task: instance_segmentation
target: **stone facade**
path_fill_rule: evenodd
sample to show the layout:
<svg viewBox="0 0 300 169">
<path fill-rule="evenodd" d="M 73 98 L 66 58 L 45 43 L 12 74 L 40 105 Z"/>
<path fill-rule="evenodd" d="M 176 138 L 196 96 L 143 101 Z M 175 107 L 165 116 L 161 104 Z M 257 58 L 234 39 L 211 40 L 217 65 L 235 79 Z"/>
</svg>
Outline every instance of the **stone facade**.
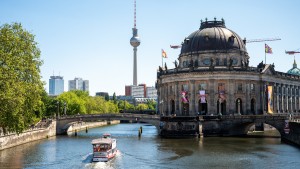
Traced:
<svg viewBox="0 0 300 169">
<path fill-rule="evenodd" d="M 158 106 L 160 114 L 167 115 L 175 114 L 179 116 L 212 115 L 239 115 L 264 114 L 271 111 L 267 108 L 271 108 L 274 114 L 281 113 L 287 113 L 291 114 L 300 112 L 299 94 L 300 84 L 300 76 L 276 71 L 274 65 L 261 63 L 254 67 L 249 67 L 249 57 L 246 48 L 246 40 L 242 40 L 237 34 L 225 27 L 225 21 L 210 21 L 202 22 L 200 29 L 194 32 L 184 40 L 178 60 L 179 64 L 175 60 L 175 69 L 160 68 L 157 77 Z M 272 95 L 272 102 L 268 105 L 268 93 Z M 267 86 L 271 86 L 272 90 Z"/>
</svg>

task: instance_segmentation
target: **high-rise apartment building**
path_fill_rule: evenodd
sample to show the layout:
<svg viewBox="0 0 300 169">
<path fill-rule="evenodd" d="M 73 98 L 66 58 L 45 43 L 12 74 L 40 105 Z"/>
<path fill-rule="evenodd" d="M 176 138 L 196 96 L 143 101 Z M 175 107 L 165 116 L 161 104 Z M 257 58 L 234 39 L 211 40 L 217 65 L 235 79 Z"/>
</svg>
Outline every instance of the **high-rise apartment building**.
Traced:
<svg viewBox="0 0 300 169">
<path fill-rule="evenodd" d="M 62 76 L 50 76 L 49 83 L 49 95 L 56 96 L 64 92 L 64 80 Z"/>
<path fill-rule="evenodd" d="M 125 86 L 125 94 L 126 96 L 139 97 L 144 97 L 144 86 L 139 86 L 132 85 L 128 86 Z"/>
<path fill-rule="evenodd" d="M 157 98 L 157 91 L 155 87 L 146 87 L 146 98 Z"/>
<path fill-rule="evenodd" d="M 89 90 L 89 82 L 88 80 L 84 80 L 81 78 L 76 78 L 73 80 L 69 80 L 69 84 L 68 85 L 69 91 L 74 90 L 90 91 Z"/>
</svg>

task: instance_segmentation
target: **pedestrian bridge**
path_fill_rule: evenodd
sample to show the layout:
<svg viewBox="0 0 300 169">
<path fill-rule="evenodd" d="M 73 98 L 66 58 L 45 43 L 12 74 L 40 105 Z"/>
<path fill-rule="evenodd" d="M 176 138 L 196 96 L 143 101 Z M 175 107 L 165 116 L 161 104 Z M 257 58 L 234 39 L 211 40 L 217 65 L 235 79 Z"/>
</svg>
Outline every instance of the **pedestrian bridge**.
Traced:
<svg viewBox="0 0 300 169">
<path fill-rule="evenodd" d="M 69 116 L 65 116 L 58 118 L 56 124 L 56 128 L 57 134 L 66 134 L 66 133 L 68 129 L 73 123 L 78 122 L 88 122 L 107 121 L 120 120 L 136 122 L 142 122 L 151 124 L 157 127 L 159 126 L 159 122 L 160 118 L 158 115 L 138 114 L 122 113 L 121 113 L 119 114 L 99 114 L 79 115 Z"/>
</svg>

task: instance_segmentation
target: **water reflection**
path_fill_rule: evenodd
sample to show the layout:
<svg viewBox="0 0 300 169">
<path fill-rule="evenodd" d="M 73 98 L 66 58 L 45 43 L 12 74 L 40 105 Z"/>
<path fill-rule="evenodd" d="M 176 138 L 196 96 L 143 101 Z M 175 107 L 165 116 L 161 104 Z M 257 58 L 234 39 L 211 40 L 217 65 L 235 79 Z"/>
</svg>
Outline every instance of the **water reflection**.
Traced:
<svg viewBox="0 0 300 169">
<path fill-rule="evenodd" d="M 142 124 L 119 124 L 98 128 L 90 129 L 88 133 L 83 132 L 79 132 L 77 138 L 73 135 L 65 136 L 60 136 L 48 139 L 37 141 L 8 149 L 0 151 L 0 168 L 51 168 L 55 169 L 62 168 L 140 168 L 146 169 L 159 168 L 241 168 L 245 169 L 249 168 L 297 168 L 300 164 L 300 150 L 292 146 L 281 143 L 280 138 L 237 138 L 215 137 L 200 138 L 178 139 L 166 139 L 158 137 L 156 127 Z M 115 158 L 108 162 L 92 163 L 92 151 L 91 140 L 99 137 L 106 132 L 111 133 L 113 137 L 117 138 L 117 145 L 119 152 Z M 138 129 L 143 126 L 142 138 L 138 138 Z"/>
</svg>

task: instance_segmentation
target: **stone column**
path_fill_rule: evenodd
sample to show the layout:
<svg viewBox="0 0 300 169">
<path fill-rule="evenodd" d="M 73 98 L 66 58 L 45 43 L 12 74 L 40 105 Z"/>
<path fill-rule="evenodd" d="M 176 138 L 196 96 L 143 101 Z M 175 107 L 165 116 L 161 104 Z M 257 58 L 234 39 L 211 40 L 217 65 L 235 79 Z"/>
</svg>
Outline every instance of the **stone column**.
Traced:
<svg viewBox="0 0 300 169">
<path fill-rule="evenodd" d="M 190 82 L 191 92 L 191 99 L 189 105 L 190 109 L 189 112 L 189 116 L 194 116 L 196 115 L 195 106 L 195 80 L 191 80 Z"/>
<path fill-rule="evenodd" d="M 234 99 L 235 86 L 234 86 L 235 84 L 233 80 L 228 80 L 226 86 L 227 84 L 226 88 L 227 86 L 227 96 L 228 96 L 226 100 L 227 100 L 227 102 L 228 106 L 226 108 L 228 113 L 230 114 L 234 114 L 235 110 L 235 102 L 234 104 L 235 97 Z"/>
<path fill-rule="evenodd" d="M 274 109 L 274 112 L 277 113 L 278 113 L 277 104 L 278 106 L 277 102 L 278 100 L 277 96 L 278 94 L 277 83 L 274 83 L 273 89 L 274 87 L 273 91 L 274 90 L 273 94 L 274 92 L 273 97 L 274 102 L 273 100 L 274 107 L 273 105 Z M 275 92 L 276 90 L 276 94 Z"/>
<path fill-rule="evenodd" d="M 199 86 L 198 88 L 199 84 L 195 82 L 195 113 L 198 114 L 199 110 L 198 111 L 199 105 Z"/>
<path fill-rule="evenodd" d="M 179 115 L 179 111 L 180 113 L 179 108 L 179 95 L 178 86 L 178 82 L 175 82 L 174 93 L 175 91 L 175 101 L 174 99 L 175 103 L 175 114 L 178 115 Z"/>
<path fill-rule="evenodd" d="M 179 110 L 179 115 L 183 115 L 182 112 L 183 114 L 182 110 L 181 97 L 181 85 L 183 84 L 179 83 L 177 85 L 177 91 L 178 97 L 177 96 L 178 99 L 178 103 L 179 109 L 178 112 Z"/>
<path fill-rule="evenodd" d="M 247 115 L 250 114 L 251 106 L 250 90 L 250 84 L 245 81 L 243 84 L 245 84 L 245 110 L 243 110 L 243 113 Z"/>
<path fill-rule="evenodd" d="M 263 114 L 265 111 L 265 83 L 266 82 L 262 81 L 260 83 L 260 92 L 259 90 L 260 95 L 259 100 L 260 98 L 259 102 L 260 100 L 259 104 L 259 108 L 258 112 L 259 110 L 258 114 Z"/>
<path fill-rule="evenodd" d="M 169 108 L 170 108 L 169 99 L 170 96 L 169 95 L 168 84 L 165 84 L 165 90 L 166 96 L 165 100 L 166 110 L 165 109 L 166 115 L 170 115 Z"/>
<path fill-rule="evenodd" d="M 216 115 L 217 113 L 217 101 L 214 100 L 216 92 L 217 94 L 216 80 L 212 79 L 210 79 L 208 84 L 211 86 L 208 86 L 209 94 L 208 98 L 209 96 L 208 113 L 209 115 L 212 114 Z"/>
<path fill-rule="evenodd" d="M 299 86 L 296 86 L 297 91 L 296 89 L 295 92 L 296 105 L 296 113 L 299 113 Z"/>
</svg>

